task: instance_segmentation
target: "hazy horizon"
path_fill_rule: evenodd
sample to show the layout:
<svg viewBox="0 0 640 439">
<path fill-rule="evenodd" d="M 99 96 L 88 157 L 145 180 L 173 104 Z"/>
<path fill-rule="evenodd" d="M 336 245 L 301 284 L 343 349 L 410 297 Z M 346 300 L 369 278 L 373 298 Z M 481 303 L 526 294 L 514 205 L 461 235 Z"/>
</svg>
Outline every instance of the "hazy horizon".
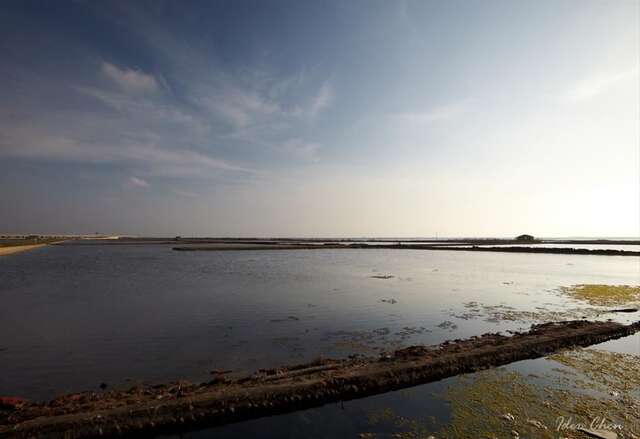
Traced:
<svg viewBox="0 0 640 439">
<path fill-rule="evenodd" d="M 457 240 L 466 239 L 471 240 L 476 239 L 481 240 L 485 239 L 489 240 L 494 239 L 513 239 L 517 236 L 498 235 L 494 236 L 480 236 L 462 235 L 440 236 L 360 236 L 356 235 L 350 236 L 343 235 L 311 236 L 299 235 L 301 236 L 287 235 L 257 235 L 253 236 L 245 235 L 241 236 L 223 235 L 186 235 L 182 234 L 172 235 L 140 235 L 96 232 L 90 233 L 70 233 L 68 234 L 31 231 L 18 233 L 0 232 L 0 236 L 26 236 L 30 235 L 49 236 L 78 236 L 90 238 L 91 236 L 104 237 L 134 238 L 147 239 L 172 239 L 176 238 L 187 239 L 263 239 L 272 240 L 283 239 L 290 240 L 294 239 L 309 240 L 400 240 L 404 241 L 419 240 Z M 640 240 L 640 236 L 536 236 L 535 239 L 543 240 Z"/>
<path fill-rule="evenodd" d="M 143 2 L 3 2 L 0 20 L 0 195 L 4 208 L 0 220 L 1 233 L 106 234 L 149 236 L 325 237 L 511 237 L 524 233 L 545 237 L 640 237 L 640 1 L 406 1 Z"/>
</svg>

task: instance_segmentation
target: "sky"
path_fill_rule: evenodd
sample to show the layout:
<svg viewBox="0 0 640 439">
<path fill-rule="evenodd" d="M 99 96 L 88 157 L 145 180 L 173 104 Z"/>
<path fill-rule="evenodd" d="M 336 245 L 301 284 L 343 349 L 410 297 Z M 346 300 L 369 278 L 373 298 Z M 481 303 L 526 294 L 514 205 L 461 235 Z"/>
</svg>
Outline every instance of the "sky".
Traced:
<svg viewBox="0 0 640 439">
<path fill-rule="evenodd" d="M 366 0 L 314 1 L 55 1 L 6 0 L 0 6 L 0 233 L 93 233 L 154 236 L 251 236 L 348 237 L 513 236 L 524 232 L 539 236 L 640 236 L 640 0 L 409 1 Z"/>
</svg>

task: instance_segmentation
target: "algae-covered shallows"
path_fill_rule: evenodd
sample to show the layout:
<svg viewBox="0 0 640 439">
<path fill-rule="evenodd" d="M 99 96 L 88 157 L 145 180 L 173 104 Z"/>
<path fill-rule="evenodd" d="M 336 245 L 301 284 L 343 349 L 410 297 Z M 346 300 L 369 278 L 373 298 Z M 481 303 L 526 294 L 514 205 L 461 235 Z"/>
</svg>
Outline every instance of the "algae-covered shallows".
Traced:
<svg viewBox="0 0 640 439">
<path fill-rule="evenodd" d="M 603 437 L 610 437 L 606 433 L 616 433 L 619 438 L 631 438 L 640 436 L 640 356 L 589 348 L 564 351 L 542 359 L 525 363 L 539 363 L 535 374 L 515 365 L 491 369 L 456 377 L 447 381 L 446 387 L 434 396 L 450 407 L 450 419 L 443 425 L 428 417 L 406 415 L 395 407 L 385 407 L 373 410 L 367 416 L 372 429 L 364 432 L 362 438 L 383 439 L 389 435 L 375 433 L 382 428 L 392 429 L 394 438 L 412 439 L 434 437 L 442 439 L 495 438 L 515 437 L 514 431 L 521 437 L 538 439 L 587 438 L 577 430 L 582 427 L 601 432 Z"/>
<path fill-rule="evenodd" d="M 586 284 L 581 284 L 568 287 L 561 287 L 562 292 L 575 299 L 585 301 L 594 306 L 615 306 L 626 305 L 640 301 L 640 286 L 620 285 Z"/>
</svg>

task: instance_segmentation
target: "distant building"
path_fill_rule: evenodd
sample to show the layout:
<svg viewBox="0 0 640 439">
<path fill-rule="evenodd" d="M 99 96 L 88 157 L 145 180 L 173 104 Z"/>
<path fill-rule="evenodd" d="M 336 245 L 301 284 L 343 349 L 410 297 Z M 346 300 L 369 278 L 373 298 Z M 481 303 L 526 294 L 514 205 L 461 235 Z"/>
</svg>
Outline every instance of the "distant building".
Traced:
<svg viewBox="0 0 640 439">
<path fill-rule="evenodd" d="M 516 241 L 530 242 L 535 240 L 534 236 L 526 234 L 523 234 L 516 237 Z"/>
</svg>

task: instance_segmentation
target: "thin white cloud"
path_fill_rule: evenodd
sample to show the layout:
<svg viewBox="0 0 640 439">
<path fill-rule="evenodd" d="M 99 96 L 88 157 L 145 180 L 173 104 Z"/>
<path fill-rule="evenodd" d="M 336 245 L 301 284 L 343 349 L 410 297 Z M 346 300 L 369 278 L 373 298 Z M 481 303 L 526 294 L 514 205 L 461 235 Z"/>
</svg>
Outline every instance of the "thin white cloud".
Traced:
<svg viewBox="0 0 640 439">
<path fill-rule="evenodd" d="M 157 91 L 158 83 L 153 76 L 140 71 L 125 68 L 121 69 L 114 65 L 105 61 L 101 64 L 101 71 L 103 75 L 115 83 L 118 87 L 127 92 L 140 93 L 145 93 Z"/>
<path fill-rule="evenodd" d="M 191 139 L 196 138 L 200 140 L 207 138 L 209 133 L 209 127 L 207 121 L 195 113 L 189 112 L 178 106 L 165 101 L 137 96 L 129 96 L 125 94 L 107 91 L 94 87 L 74 86 L 73 89 L 82 94 L 95 99 L 121 113 L 126 118 L 125 122 L 137 125 L 133 128 L 137 132 L 141 131 L 140 126 L 161 128 L 171 126 L 172 130 L 169 134 L 183 134 Z"/>
<path fill-rule="evenodd" d="M 133 176 L 129 178 L 129 183 L 130 183 L 134 186 L 144 188 L 149 188 L 150 184 L 146 181 L 140 178 Z"/>
<path fill-rule="evenodd" d="M 174 188 L 172 191 L 175 194 L 183 197 L 192 198 L 197 198 L 198 195 L 192 192 L 187 191 L 179 189 Z"/>
<path fill-rule="evenodd" d="M 330 105 L 334 98 L 334 92 L 333 88 L 329 82 L 325 82 L 321 87 L 317 94 L 312 101 L 308 109 L 308 112 L 311 117 L 315 117 L 321 112 L 326 109 Z"/>
<path fill-rule="evenodd" d="M 237 130 L 243 130 L 253 125 L 267 123 L 278 125 L 285 121 L 300 117 L 312 119 L 331 105 L 335 95 L 332 86 L 327 81 L 322 85 L 312 99 L 304 105 L 300 104 L 288 107 L 282 104 L 279 93 L 283 93 L 291 87 L 290 82 L 301 81 L 297 78 L 286 78 L 268 86 L 255 89 L 242 83 L 234 84 L 232 80 L 228 80 L 221 83 L 212 83 L 194 87 L 193 94 L 193 99 L 199 106 L 212 115 L 221 117 L 229 123 Z"/>
<path fill-rule="evenodd" d="M 238 171 L 251 173 L 256 172 L 248 168 L 233 165 L 224 160 L 216 159 L 195 151 L 180 149 L 175 149 L 159 148 L 152 145 L 132 145 L 126 149 L 126 159 L 140 163 L 152 163 L 161 170 L 164 170 L 167 175 L 174 174 L 197 174 L 213 170 Z M 181 172 L 171 172 L 171 170 L 176 171 Z"/>
<path fill-rule="evenodd" d="M 13 126 L 6 129 L 1 129 L 0 144 L 0 156 L 31 158 L 75 162 L 124 164 L 143 170 L 147 175 L 180 177 L 195 176 L 206 177 L 221 171 L 255 173 L 252 169 L 235 165 L 223 160 L 215 158 L 200 152 L 181 147 L 177 144 L 169 145 L 159 145 L 152 143 L 153 133 L 140 133 L 140 137 L 148 139 L 149 144 L 127 139 L 111 142 L 107 139 L 85 142 L 80 139 L 88 134 L 82 130 L 72 136 L 56 133 L 51 130 L 27 126 Z"/>
<path fill-rule="evenodd" d="M 317 153 L 321 147 L 319 143 L 307 142 L 299 138 L 295 138 L 287 141 L 282 144 L 282 150 L 286 153 L 298 158 L 309 161 L 318 161 Z"/>
<path fill-rule="evenodd" d="M 222 117 L 232 124 L 232 126 L 238 129 L 243 128 L 252 124 L 262 117 L 272 115 L 276 115 L 281 111 L 277 104 L 265 99 L 255 92 L 251 92 L 235 87 L 226 87 L 227 89 L 220 92 L 214 91 L 211 95 L 199 98 L 199 101 L 204 104 L 209 111 Z"/>
<path fill-rule="evenodd" d="M 590 99 L 602 94 L 609 90 L 616 85 L 622 82 L 630 79 L 637 78 L 640 69 L 636 67 L 628 70 L 605 74 L 600 74 L 585 78 L 579 81 L 572 86 L 566 96 L 571 101 L 581 101 Z"/>
<path fill-rule="evenodd" d="M 298 88 L 304 86 L 304 75 L 282 78 L 271 77 L 267 74 L 255 74 L 245 78 L 215 78 L 204 82 L 192 81 L 190 98 L 209 120 L 223 120 L 227 125 L 225 130 L 217 130 L 210 136 L 225 144 L 229 141 L 239 142 L 268 150 L 283 151 L 293 158 L 316 161 L 319 145 L 298 140 L 292 141 L 291 134 L 303 121 L 312 122 L 315 117 L 329 106 L 334 98 L 333 88 L 329 82 L 323 83 L 311 99 L 301 104 L 290 104 L 298 98 L 298 93 L 305 93 Z M 252 80 L 252 76 L 265 76 L 269 79 Z"/>
<path fill-rule="evenodd" d="M 198 127 L 196 131 L 183 133 L 180 142 L 198 145 L 198 150 L 208 150 L 218 144 L 243 143 L 252 147 L 277 151 L 284 140 L 298 135 L 296 131 L 301 122 L 312 123 L 315 118 L 329 107 L 335 98 L 334 90 L 329 80 L 315 84 L 315 92 L 312 72 L 305 68 L 286 75 L 271 69 L 268 64 L 257 63 L 239 71 L 229 71 L 216 57 L 189 44 L 165 28 L 150 20 L 146 12 L 134 7 L 123 12 L 124 23 L 134 32 L 162 55 L 166 62 L 163 72 L 154 72 L 155 77 L 148 75 L 158 87 L 169 92 L 154 94 L 163 97 L 173 94 L 163 73 L 172 85 L 180 86 L 181 98 L 190 105 L 178 107 L 196 118 L 187 123 Z M 135 119 L 142 117 L 135 104 L 126 104 L 136 109 Z M 316 154 L 309 148 L 301 148 L 309 156 Z M 121 105 L 120 101 L 110 100 L 110 106 Z M 180 138 L 172 133 L 171 138 Z M 156 142 L 165 142 L 161 138 Z"/>
<path fill-rule="evenodd" d="M 395 119 L 405 122 L 419 124 L 453 120 L 465 114 L 469 110 L 470 102 L 469 100 L 464 100 L 433 108 L 425 111 L 409 112 L 399 113 L 392 115 Z"/>
<path fill-rule="evenodd" d="M 0 156 L 26 157 L 44 160 L 116 164 L 143 177 L 174 177 L 237 178 L 230 173 L 260 174 L 253 166 L 244 164 L 254 161 L 252 148 L 281 156 L 284 150 L 292 160 L 316 160 L 320 145 L 300 140 L 287 140 L 298 136 L 299 128 L 330 106 L 335 93 L 329 82 L 311 83 L 311 77 L 304 72 L 284 77 L 261 68 L 249 69 L 236 75 L 226 72 L 203 54 L 177 47 L 181 55 L 155 74 L 104 61 L 98 64 L 93 81 L 79 78 L 59 78 L 59 83 L 85 97 L 97 100 L 76 109 L 65 108 L 65 112 L 41 111 L 35 106 L 22 116 L 23 122 L 16 124 L 0 121 Z M 242 155 L 235 155 L 233 161 L 224 159 L 224 153 L 238 145 L 242 148 Z M 179 86 L 179 98 L 169 84 Z"/>
</svg>

